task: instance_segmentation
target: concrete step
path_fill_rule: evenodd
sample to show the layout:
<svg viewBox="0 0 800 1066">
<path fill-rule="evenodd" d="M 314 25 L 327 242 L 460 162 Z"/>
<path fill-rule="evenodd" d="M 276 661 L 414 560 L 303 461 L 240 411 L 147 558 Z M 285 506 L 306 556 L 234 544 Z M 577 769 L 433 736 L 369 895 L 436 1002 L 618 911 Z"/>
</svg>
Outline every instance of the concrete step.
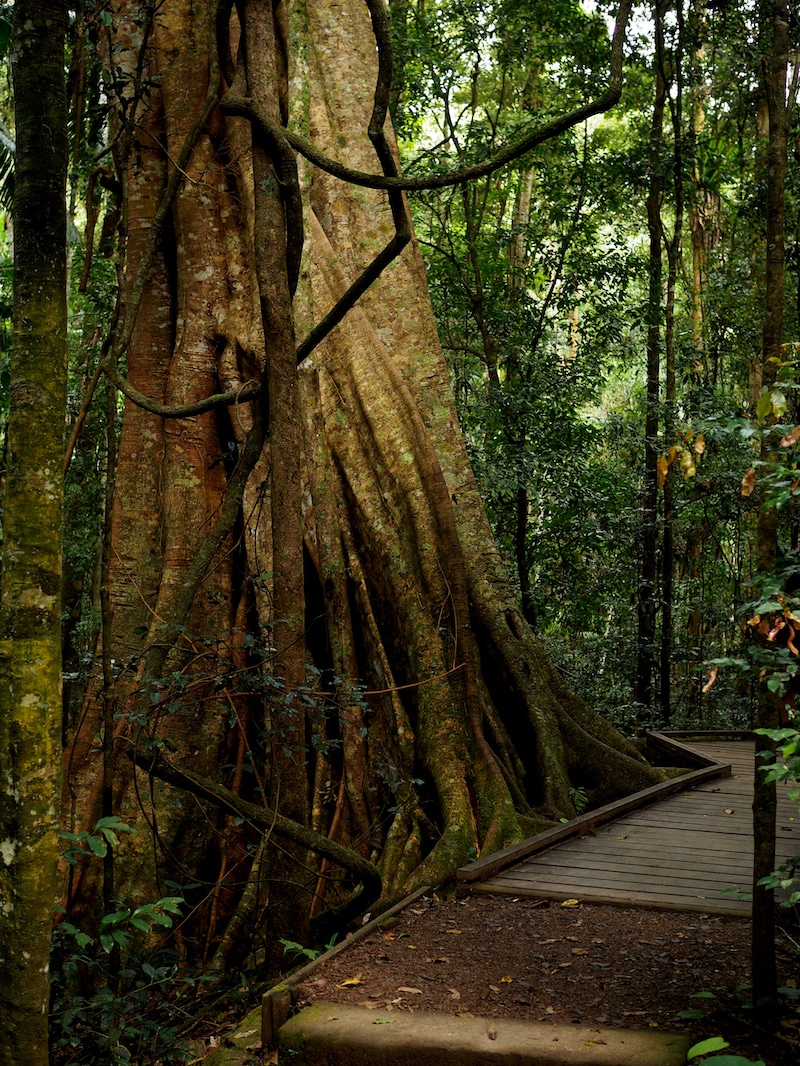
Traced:
<svg viewBox="0 0 800 1066">
<path fill-rule="evenodd" d="M 620 1066 L 684 1066 L 691 1038 L 658 1030 L 606 1029 L 532 1023 L 524 1021 L 418 1011 L 410 1012 L 390 1011 L 318 1001 L 288 1020 L 279 1030 L 279 1066 L 465 1066 Z"/>
</svg>

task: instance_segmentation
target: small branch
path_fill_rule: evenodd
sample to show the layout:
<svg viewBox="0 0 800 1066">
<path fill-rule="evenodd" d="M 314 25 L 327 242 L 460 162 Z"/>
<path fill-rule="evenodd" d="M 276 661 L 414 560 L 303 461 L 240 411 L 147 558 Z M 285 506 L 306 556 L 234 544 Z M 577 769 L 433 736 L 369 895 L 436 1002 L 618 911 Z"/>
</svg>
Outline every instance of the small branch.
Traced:
<svg viewBox="0 0 800 1066">
<path fill-rule="evenodd" d="M 103 368 L 114 385 L 131 402 L 150 413 L 166 419 L 183 419 L 193 417 L 218 407 L 247 402 L 259 398 L 263 385 L 256 383 L 249 383 L 236 390 L 232 390 L 211 396 L 193 403 L 179 406 L 171 406 L 149 398 L 140 392 L 111 365 L 106 364 Z"/>
<path fill-rule="evenodd" d="M 465 183 L 491 174 L 524 155 L 539 145 L 584 122 L 590 117 L 607 111 L 620 100 L 622 86 L 623 46 L 632 0 L 623 0 L 618 10 L 612 46 L 609 78 L 606 90 L 595 99 L 510 142 L 486 160 L 457 170 L 422 178 L 411 178 L 388 174 L 380 175 L 354 170 L 325 155 L 303 136 L 293 131 L 282 130 L 287 142 L 310 162 L 329 174 L 351 184 L 369 188 L 414 191 L 441 188 Z M 249 97 L 235 95 L 230 92 L 224 97 L 225 109 L 232 113 L 244 115 L 259 125 L 269 123 Z"/>
<path fill-rule="evenodd" d="M 263 806 L 259 806 L 237 796 L 222 785 L 175 763 L 155 752 L 140 752 L 129 749 L 126 753 L 131 761 L 150 775 L 182 789 L 258 826 L 302 846 L 350 872 L 361 882 L 362 889 L 358 896 L 358 912 L 365 910 L 379 897 L 382 890 L 382 878 L 377 868 L 360 854 L 299 823 Z"/>
</svg>

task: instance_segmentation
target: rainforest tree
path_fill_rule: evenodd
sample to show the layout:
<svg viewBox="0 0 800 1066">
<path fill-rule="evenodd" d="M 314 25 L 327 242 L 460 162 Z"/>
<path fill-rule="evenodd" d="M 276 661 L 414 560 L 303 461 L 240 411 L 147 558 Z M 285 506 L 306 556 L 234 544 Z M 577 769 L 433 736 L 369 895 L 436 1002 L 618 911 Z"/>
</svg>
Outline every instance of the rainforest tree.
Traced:
<svg viewBox="0 0 800 1066">
<path fill-rule="evenodd" d="M 11 392 L 7 432 L 0 611 L 0 765 L 2 769 L 0 902 L 0 1061 L 24 1064 L 48 1063 L 49 942 L 57 883 L 59 780 L 61 733 L 61 515 L 67 368 L 66 225 L 67 114 L 64 69 L 66 10 L 58 0 L 22 0 L 14 6 L 11 59 L 16 106 L 16 133 L 14 334 L 10 368 Z"/>
<path fill-rule="evenodd" d="M 573 814 L 570 788 L 583 785 L 597 803 L 661 779 L 630 744 L 563 685 L 524 618 L 490 532 L 461 435 L 403 191 L 464 182 L 500 168 L 618 100 L 626 9 L 610 50 L 611 78 L 564 115 L 535 114 L 485 161 L 419 178 L 401 178 L 386 112 L 393 82 L 387 18 L 382 3 L 222 3 L 216 12 L 178 0 L 155 4 L 121 0 L 87 25 L 102 60 L 109 111 L 110 196 L 120 196 L 120 298 L 100 369 L 125 396 L 105 567 L 108 595 L 102 634 L 102 675 L 94 679 L 67 749 L 65 798 L 71 822 L 86 828 L 112 805 L 143 830 L 114 869 L 113 893 L 148 893 L 165 879 L 183 883 L 195 913 L 181 932 L 197 953 L 237 959 L 257 928 L 274 966 L 276 938 L 287 928 L 297 940 L 361 882 L 379 907 L 421 884 L 439 882 L 471 857 L 517 840 L 545 820 Z M 69 907 L 75 913 L 98 896 L 97 876 L 88 864 L 75 876 Z"/>
</svg>

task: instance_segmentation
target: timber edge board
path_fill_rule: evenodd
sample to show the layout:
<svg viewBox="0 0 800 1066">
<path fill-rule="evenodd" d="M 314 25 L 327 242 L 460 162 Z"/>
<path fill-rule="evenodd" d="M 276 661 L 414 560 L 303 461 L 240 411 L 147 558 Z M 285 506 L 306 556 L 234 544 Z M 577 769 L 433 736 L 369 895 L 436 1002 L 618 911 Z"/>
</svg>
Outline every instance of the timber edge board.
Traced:
<svg viewBox="0 0 800 1066">
<path fill-rule="evenodd" d="M 671 732 L 649 731 L 645 734 L 647 742 L 663 753 L 681 760 L 680 765 L 697 767 L 686 773 L 650 787 L 578 816 L 569 821 L 467 864 L 456 872 L 457 880 L 466 886 L 487 880 L 509 867 L 568 839 L 591 832 L 597 827 L 676 793 L 684 791 L 706 781 L 731 775 L 731 764 L 716 761 L 701 754 L 676 738 L 689 739 L 747 740 L 753 735 L 750 731 L 715 731 L 692 730 Z"/>
<path fill-rule="evenodd" d="M 369 935 L 388 920 L 422 897 L 435 891 L 435 886 L 423 886 L 407 897 L 361 926 L 340 942 L 321 954 L 310 962 L 294 970 L 284 979 L 265 992 L 262 997 L 261 1034 L 262 1044 L 265 1049 L 274 1050 L 278 1045 L 278 1031 L 292 1013 L 297 997 L 297 987 L 319 967 Z"/>
</svg>

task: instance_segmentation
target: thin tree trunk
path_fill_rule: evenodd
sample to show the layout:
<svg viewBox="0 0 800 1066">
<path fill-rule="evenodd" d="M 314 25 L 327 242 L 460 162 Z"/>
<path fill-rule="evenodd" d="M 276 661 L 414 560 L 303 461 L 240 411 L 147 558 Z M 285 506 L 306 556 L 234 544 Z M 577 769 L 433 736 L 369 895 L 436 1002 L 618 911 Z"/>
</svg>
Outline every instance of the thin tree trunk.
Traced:
<svg viewBox="0 0 800 1066">
<path fill-rule="evenodd" d="M 764 69 L 769 116 L 764 323 L 762 335 L 762 387 L 767 391 L 774 383 L 777 363 L 781 355 L 784 295 L 785 236 L 785 190 L 788 138 L 788 125 L 786 109 L 786 86 L 789 43 L 788 34 L 789 13 L 786 0 L 777 0 L 772 9 L 772 50 Z M 774 870 L 777 797 L 775 782 L 767 783 L 764 774 L 756 767 L 753 802 L 754 824 L 753 912 L 752 931 L 752 973 L 754 1002 L 773 1006 L 777 997 L 774 891 L 758 884 L 759 880 Z M 759 572 L 769 574 L 774 568 L 777 543 L 777 510 L 762 503 L 758 516 L 757 543 Z M 777 728 L 780 723 L 781 700 L 762 684 L 760 688 L 757 723 L 760 728 Z M 769 442 L 764 438 L 762 461 L 771 461 Z M 759 738 L 758 749 L 775 747 Z"/>
<path fill-rule="evenodd" d="M 661 201 L 664 186 L 662 154 L 666 88 L 664 74 L 663 17 L 665 6 L 664 0 L 656 0 L 654 17 L 656 38 L 655 67 L 655 96 L 650 136 L 650 181 L 646 205 L 649 240 L 649 279 L 647 309 L 647 353 L 644 467 L 641 537 L 641 561 L 638 590 L 637 617 L 637 657 L 634 699 L 638 705 L 640 723 L 646 723 L 653 700 L 653 679 L 655 660 L 658 530 L 658 490 L 657 471 L 659 419 L 662 294 L 662 238 Z"/>
<path fill-rule="evenodd" d="M 671 237 L 667 241 L 667 289 L 664 313 L 664 345 L 665 367 L 664 396 L 664 440 L 671 447 L 674 432 L 676 375 L 675 370 L 675 314 L 676 288 L 682 250 L 682 236 L 684 212 L 683 163 L 682 143 L 683 135 L 683 14 L 678 10 L 679 36 L 673 56 L 676 92 L 670 96 L 674 148 L 673 165 L 673 200 L 674 218 Z M 670 465 L 664 485 L 662 557 L 662 613 L 660 663 L 660 698 L 662 722 L 669 725 L 672 713 L 671 700 L 672 660 L 674 633 L 673 619 L 674 597 L 674 534 L 675 464 Z"/>
</svg>

